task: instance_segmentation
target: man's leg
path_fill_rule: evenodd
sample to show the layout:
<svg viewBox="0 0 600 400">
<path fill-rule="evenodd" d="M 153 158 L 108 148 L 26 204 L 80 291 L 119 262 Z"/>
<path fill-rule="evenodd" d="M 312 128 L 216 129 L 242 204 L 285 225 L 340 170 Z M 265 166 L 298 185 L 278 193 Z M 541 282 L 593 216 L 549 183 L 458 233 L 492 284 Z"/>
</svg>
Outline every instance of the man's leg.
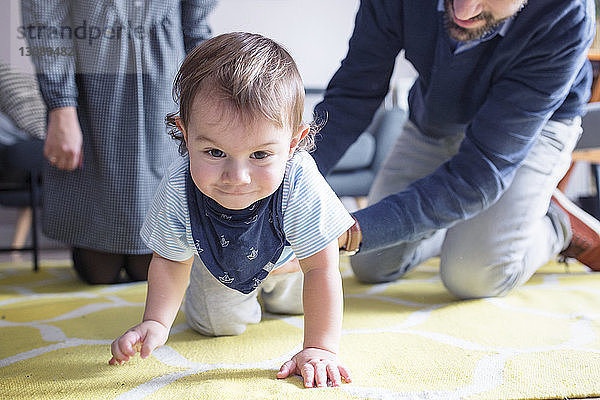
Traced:
<svg viewBox="0 0 600 400">
<path fill-rule="evenodd" d="M 424 136 L 412 122 L 408 121 L 405 125 L 393 149 L 380 170 L 370 191 L 368 202 L 372 204 L 391 194 L 401 191 L 413 182 L 432 173 L 442 164 L 456 153 L 462 139 L 462 135 L 438 140 Z M 431 257 L 439 254 L 446 230 L 440 230 L 430 237 L 419 241 L 411 242 L 402 242 L 393 246 L 375 251 L 363 251 L 351 257 L 351 265 L 356 276 L 361 281 L 371 283 L 395 280 L 402 276 L 411 268 Z"/>
<path fill-rule="evenodd" d="M 441 277 L 446 287 L 459 298 L 474 298 L 504 295 L 514 288 L 526 282 L 537 269 L 554 257 L 564 248 L 569 239 L 565 228 L 559 219 L 547 215 L 549 203 L 556 186 L 570 165 L 571 153 L 581 133 L 581 122 L 579 117 L 571 121 L 549 121 L 542 131 L 538 139 L 523 164 L 518 170 L 511 185 L 497 202 L 488 209 L 471 219 L 459 223 L 448 229 L 441 253 Z"/>
</svg>

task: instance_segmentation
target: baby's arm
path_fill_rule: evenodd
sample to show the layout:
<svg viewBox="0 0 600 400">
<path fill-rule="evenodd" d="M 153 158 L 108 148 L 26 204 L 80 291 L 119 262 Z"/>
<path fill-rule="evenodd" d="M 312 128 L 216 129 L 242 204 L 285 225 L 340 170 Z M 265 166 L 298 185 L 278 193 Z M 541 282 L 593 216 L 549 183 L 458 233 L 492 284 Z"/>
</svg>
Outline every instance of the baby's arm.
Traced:
<svg viewBox="0 0 600 400">
<path fill-rule="evenodd" d="M 304 306 L 304 341 L 303 350 L 282 366 L 278 374 L 278 378 L 284 378 L 294 373 L 302 375 L 305 387 L 312 387 L 314 382 L 319 387 L 327 386 L 328 378 L 333 386 L 341 385 L 341 375 L 346 382 L 350 382 L 350 377 L 347 371 L 340 363 L 337 357 L 338 346 L 341 334 L 343 304 L 342 285 L 339 270 L 339 251 L 336 239 L 320 252 L 299 261 L 304 274 L 303 302 Z"/>
<path fill-rule="evenodd" d="M 178 311 L 187 287 L 193 258 L 180 262 L 169 260 L 154 253 L 149 267 L 147 296 L 143 322 L 130 329 L 112 343 L 111 348 L 113 358 L 108 362 L 112 365 L 126 361 L 139 350 L 142 358 L 148 357 L 154 349 L 164 344 L 167 340 L 169 331 Z M 136 348 L 141 344 L 141 348 Z"/>
</svg>

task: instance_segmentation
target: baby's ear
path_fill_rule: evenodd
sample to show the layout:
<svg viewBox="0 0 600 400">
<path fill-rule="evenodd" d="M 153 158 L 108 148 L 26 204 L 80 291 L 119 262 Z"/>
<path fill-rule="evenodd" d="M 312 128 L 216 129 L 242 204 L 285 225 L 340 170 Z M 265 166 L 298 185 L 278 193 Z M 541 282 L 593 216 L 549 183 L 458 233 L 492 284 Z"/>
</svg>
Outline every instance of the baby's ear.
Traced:
<svg viewBox="0 0 600 400">
<path fill-rule="evenodd" d="M 182 122 L 181 117 L 177 116 L 176 118 L 175 116 L 175 123 L 177 127 L 182 133 L 184 137 L 184 139 L 187 145 L 187 134 L 185 129 L 183 125 L 183 120 Z"/>
<path fill-rule="evenodd" d="M 302 124 L 296 133 L 292 136 L 292 140 L 291 140 L 288 158 L 292 157 L 296 149 L 299 144 L 306 136 L 310 131 L 310 126 L 307 124 Z"/>
</svg>

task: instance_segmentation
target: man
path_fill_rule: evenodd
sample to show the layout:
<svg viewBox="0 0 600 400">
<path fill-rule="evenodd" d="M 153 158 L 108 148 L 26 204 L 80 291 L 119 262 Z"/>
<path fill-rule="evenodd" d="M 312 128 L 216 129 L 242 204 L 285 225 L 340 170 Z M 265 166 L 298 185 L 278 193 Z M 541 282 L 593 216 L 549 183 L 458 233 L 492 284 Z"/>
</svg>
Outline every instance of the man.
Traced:
<svg viewBox="0 0 600 400">
<path fill-rule="evenodd" d="M 356 277 L 365 282 L 393 281 L 430 256 L 441 256 L 441 277 L 446 287 L 460 299 L 503 295 L 527 281 L 536 270 L 559 253 L 576 258 L 596 270 L 600 270 L 600 223 L 579 209 L 554 188 L 570 165 L 570 155 L 580 135 L 582 110 L 590 94 L 591 69 L 586 57 L 594 32 L 593 0 L 549 0 L 528 3 L 524 0 L 440 0 L 412 1 L 362 0 L 347 55 L 328 86 L 323 102 L 316 106 L 316 112 L 329 117 L 314 157 L 325 175 L 367 125 L 386 94 L 395 59 L 402 48 L 419 75 L 409 94 L 409 119 L 387 161 L 379 173 L 369 195 L 370 206 L 353 214 L 358 223 L 339 239 L 342 249 L 360 251 L 350 259 Z"/>
</svg>

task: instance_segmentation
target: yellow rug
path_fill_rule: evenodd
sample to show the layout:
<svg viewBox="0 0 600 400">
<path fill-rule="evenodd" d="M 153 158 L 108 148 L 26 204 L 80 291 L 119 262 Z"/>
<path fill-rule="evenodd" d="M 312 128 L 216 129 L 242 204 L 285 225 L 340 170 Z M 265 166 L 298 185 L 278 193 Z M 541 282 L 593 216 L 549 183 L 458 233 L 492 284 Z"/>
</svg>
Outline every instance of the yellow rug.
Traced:
<svg viewBox="0 0 600 400">
<path fill-rule="evenodd" d="M 43 264 L 39 273 L 32 273 L 29 265 L 3 264 L 0 268 L 0 399 L 411 399 L 533 399 L 591 397 L 600 395 L 600 275 L 576 264 L 567 271 L 559 264 L 550 264 L 537 273 L 527 285 L 504 298 L 457 302 L 442 286 L 435 259 L 409 273 L 405 279 L 390 284 L 362 285 L 357 282 L 343 259 L 345 299 L 344 326 L 340 356 L 352 373 L 353 383 L 337 388 L 304 389 L 299 378 L 276 380 L 275 374 L 280 365 L 299 349 L 302 339 L 302 318 L 265 315 L 261 323 L 252 326 L 240 337 L 209 338 L 198 335 L 188 328 L 182 315 L 178 317 L 167 344 L 144 361 L 137 357 L 124 366 L 108 366 L 111 341 L 141 318 L 145 296 L 145 283 L 92 287 L 79 283 L 67 264 Z"/>
</svg>

